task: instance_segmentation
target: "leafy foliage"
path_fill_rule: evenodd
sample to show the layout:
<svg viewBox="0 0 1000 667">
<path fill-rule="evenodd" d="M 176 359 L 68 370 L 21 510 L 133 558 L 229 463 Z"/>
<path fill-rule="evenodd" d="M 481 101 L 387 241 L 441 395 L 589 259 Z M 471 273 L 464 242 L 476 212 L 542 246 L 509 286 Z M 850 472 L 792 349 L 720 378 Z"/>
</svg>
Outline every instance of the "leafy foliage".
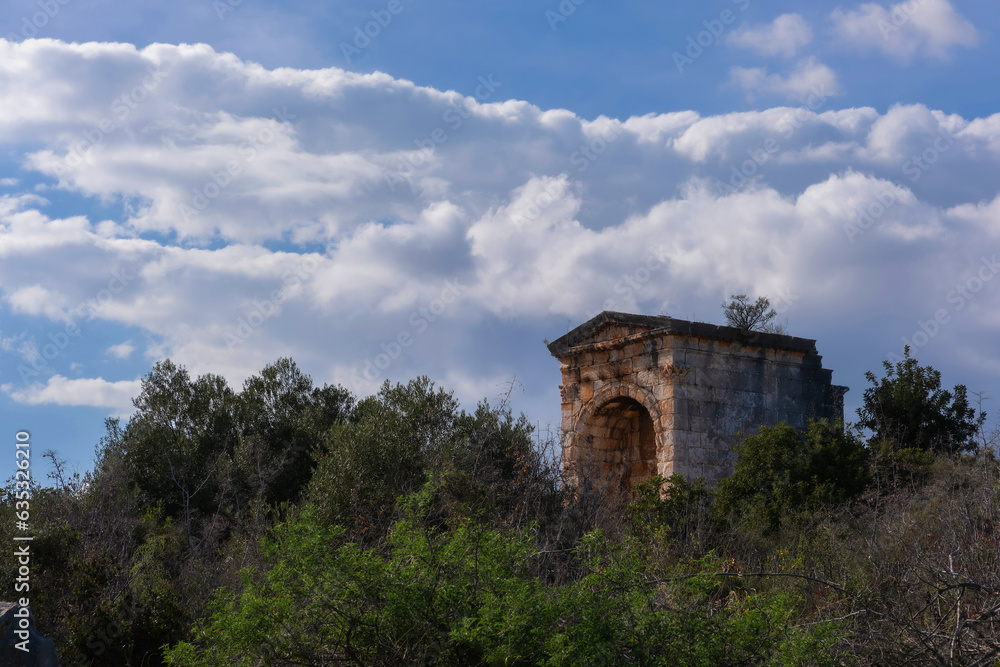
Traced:
<svg viewBox="0 0 1000 667">
<path fill-rule="evenodd" d="M 149 501 L 162 500 L 170 514 L 181 518 L 190 537 L 193 527 L 192 522 L 197 515 L 212 512 L 223 481 L 218 473 L 223 469 L 226 455 L 236 443 L 237 432 L 234 414 L 235 396 L 222 377 L 207 375 L 192 381 L 186 370 L 167 360 L 157 363 L 142 382 L 140 395 L 133 401 L 136 411 L 121 439 L 114 444 L 122 447 L 133 480 Z"/>
<path fill-rule="evenodd" d="M 864 405 L 858 409 L 859 425 L 874 432 L 870 442 L 874 445 L 883 445 L 894 451 L 906 448 L 928 451 L 938 451 L 952 453 L 975 449 L 973 436 L 982 424 L 986 416 L 969 405 L 966 386 L 957 384 L 951 392 L 941 389 L 941 373 L 929 366 L 921 366 L 910 355 L 910 347 L 905 346 L 903 359 L 893 364 L 884 360 L 885 377 L 879 379 L 870 371 L 865 375 L 871 385 L 864 393 Z"/>
<path fill-rule="evenodd" d="M 576 584 L 547 588 L 532 574 L 527 564 L 536 556 L 529 530 L 499 531 L 465 519 L 441 531 L 427 513 L 441 480 L 432 479 L 422 490 L 402 501 L 403 518 L 393 526 L 386 557 L 344 541 L 343 529 L 321 527 L 311 512 L 280 528 L 266 550 L 273 563 L 257 584 L 257 576 L 247 572 L 242 595 L 222 594 L 210 625 L 200 632 L 195 643 L 183 643 L 166 652 L 167 663 L 178 667 L 198 665 L 322 665 L 340 662 L 377 665 L 422 664 L 453 665 L 490 664 L 527 665 L 599 664 L 713 665 L 753 663 L 780 664 L 805 647 L 823 663 L 822 651 L 835 637 L 824 623 L 809 631 L 792 628 L 795 605 L 790 596 L 733 592 L 722 600 L 718 583 L 698 575 L 679 578 L 675 583 L 649 581 L 634 544 L 608 542 L 598 531 L 587 536 L 576 551 L 586 573 Z"/>
<path fill-rule="evenodd" d="M 235 454 L 237 471 L 241 479 L 256 481 L 249 493 L 257 492 L 265 505 L 297 500 L 310 480 L 316 465 L 314 456 L 317 445 L 331 428 L 346 423 L 353 410 L 354 398 L 347 389 L 338 386 L 314 387 L 310 378 L 299 370 L 292 359 L 283 358 L 261 370 L 260 374 L 247 379 L 240 394 L 237 413 L 240 427 L 239 445 Z"/>
<path fill-rule="evenodd" d="M 359 401 L 350 424 L 331 430 L 324 443 L 323 457 L 310 483 L 307 496 L 324 524 L 346 526 L 357 536 L 376 541 L 385 535 L 394 518 L 395 501 L 402 494 L 413 492 L 423 484 L 431 461 L 438 459 L 447 446 L 457 415 L 458 404 L 448 392 L 438 389 L 426 378 L 420 378 L 405 385 L 392 386 L 387 380 L 377 395 Z"/>
<path fill-rule="evenodd" d="M 1000 466 L 985 447 L 975 457 L 947 449 L 900 447 L 886 459 L 837 426 L 817 422 L 801 434 L 783 425 L 762 430 L 741 444 L 735 475 L 714 490 L 680 475 L 646 480 L 626 505 L 600 492 L 600 484 L 564 485 L 553 440 L 536 435 L 525 417 L 512 415 L 505 402 L 464 412 L 451 395 L 424 378 L 391 386 L 357 403 L 343 387 L 318 387 L 289 360 L 281 359 L 234 391 L 214 375 L 191 379 L 182 367 L 161 361 L 145 379 L 132 422 L 107 421 L 93 473 L 69 476 L 55 455 L 54 487 L 33 487 L 32 604 L 40 628 L 54 638 L 66 665 L 188 665 L 465 664 L 827 665 L 992 664 L 1000 654 Z M 0 540 L 13 537 L 14 486 L 0 494 Z M 6 600 L 15 598 L 16 562 L 0 561 Z"/>
<path fill-rule="evenodd" d="M 667 478 L 655 475 L 634 488 L 635 497 L 625 508 L 632 534 L 641 545 L 648 545 L 650 557 L 663 557 L 671 559 L 702 556 L 704 548 L 719 527 L 713 509 L 713 494 L 702 479 L 690 481 L 682 474 L 675 474 Z"/>
<path fill-rule="evenodd" d="M 804 434 L 785 424 L 772 427 L 763 426 L 757 434 L 746 437 L 737 448 L 737 461 L 734 473 L 719 484 L 716 506 L 723 515 L 736 517 L 769 531 L 777 530 L 783 518 L 790 519 L 826 504 L 840 503 L 858 496 L 865 488 L 868 476 L 867 453 L 861 444 L 838 424 L 832 425 L 824 421 L 813 421 Z"/>
<path fill-rule="evenodd" d="M 523 522 L 528 513 L 528 504 L 551 503 L 555 491 L 550 471 L 535 449 L 531 439 L 532 427 L 523 416 L 515 421 L 508 408 L 480 404 L 472 415 L 461 410 L 452 394 L 434 386 L 430 380 L 423 376 L 404 385 L 385 383 L 376 395 L 362 400 L 354 411 L 350 424 L 331 430 L 325 438 L 323 456 L 309 486 L 307 498 L 316 509 L 318 518 L 327 525 L 344 525 L 355 539 L 371 544 L 383 538 L 395 519 L 396 500 L 402 495 L 414 492 L 426 482 L 428 470 L 449 471 L 449 490 L 457 502 L 471 503 L 479 512 Z"/>
</svg>

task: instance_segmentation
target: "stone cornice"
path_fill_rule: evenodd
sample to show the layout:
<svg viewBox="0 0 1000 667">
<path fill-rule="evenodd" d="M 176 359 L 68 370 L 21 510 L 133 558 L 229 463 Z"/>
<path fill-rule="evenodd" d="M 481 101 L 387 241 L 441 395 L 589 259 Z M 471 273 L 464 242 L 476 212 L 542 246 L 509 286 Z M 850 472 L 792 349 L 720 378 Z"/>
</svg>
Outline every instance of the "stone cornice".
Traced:
<svg viewBox="0 0 1000 667">
<path fill-rule="evenodd" d="M 779 334 L 753 332 L 749 335 L 737 328 L 683 320 L 662 316 L 652 316 L 605 311 L 547 345 L 552 356 L 560 358 L 587 351 L 613 349 L 638 341 L 665 335 L 696 337 L 736 343 L 746 347 L 757 347 L 789 350 L 803 352 L 806 356 L 819 358 L 814 340 Z M 612 325 L 647 328 L 642 331 L 609 341 L 588 342 L 603 327 Z"/>
</svg>

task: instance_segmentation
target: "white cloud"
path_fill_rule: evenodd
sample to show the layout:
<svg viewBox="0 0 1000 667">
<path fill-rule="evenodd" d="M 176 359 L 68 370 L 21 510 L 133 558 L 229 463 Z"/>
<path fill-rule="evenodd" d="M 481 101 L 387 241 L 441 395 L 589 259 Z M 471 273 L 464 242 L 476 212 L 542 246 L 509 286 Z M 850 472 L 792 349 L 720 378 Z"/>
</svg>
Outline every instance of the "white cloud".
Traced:
<svg viewBox="0 0 1000 667">
<path fill-rule="evenodd" d="M 957 220 L 967 222 L 973 229 L 978 228 L 985 231 L 987 235 L 993 238 L 1000 237 L 1000 194 L 989 202 L 968 203 L 957 206 L 948 211 Z"/>
<path fill-rule="evenodd" d="M 0 186 L 6 187 L 10 187 L 15 186 L 20 182 L 19 179 L 11 177 L 5 178 L 0 178 Z"/>
<path fill-rule="evenodd" d="M 888 7 L 874 3 L 865 3 L 846 11 L 838 7 L 830 14 L 829 19 L 837 36 L 850 44 L 880 51 L 904 62 L 920 57 L 944 59 L 957 47 L 971 48 L 979 43 L 980 35 L 974 26 L 957 12 L 948 0 L 906 0 Z"/>
<path fill-rule="evenodd" d="M 995 158 L 1000 158 L 1000 113 L 984 118 L 978 118 L 971 121 L 962 130 L 962 136 L 971 139 L 975 139 L 978 144 L 986 151 Z"/>
<path fill-rule="evenodd" d="M 957 140 L 957 136 L 967 124 L 961 117 L 926 108 L 922 105 L 895 105 L 871 125 L 863 151 L 868 159 L 893 164 L 902 164 L 912 156 L 919 156 L 928 151 L 938 155 L 932 159 L 940 159 L 951 150 Z"/>
<path fill-rule="evenodd" d="M 1 387 L 15 402 L 27 405 L 81 406 L 112 409 L 116 414 L 129 414 L 132 410 L 131 397 L 137 396 L 141 385 L 139 380 L 110 382 L 101 378 L 91 378 L 69 379 L 60 375 L 54 375 L 43 384 L 39 383 L 20 390 L 8 384 Z"/>
<path fill-rule="evenodd" d="M 35 195 L 22 195 L 18 196 L 0 196 L 0 259 L 7 258 L 22 252 L 32 252 L 47 248 L 52 249 L 92 239 L 89 222 L 82 216 L 55 220 L 49 219 L 34 208 L 46 205 L 47 201 Z"/>
<path fill-rule="evenodd" d="M 499 99 L 489 105 L 378 74 L 264 69 L 205 47 L 74 45 L 47 41 L 7 46 L 0 72 L 40 115 L 0 106 L 0 142 L 31 153 L 24 163 L 59 191 L 60 215 L 38 196 L 0 196 L 0 285 L 15 317 L 61 321 L 80 304 L 97 304 L 88 316 L 123 344 L 111 346 L 87 327 L 53 366 L 48 384 L 7 389 L 21 401 L 81 404 L 91 387 L 100 404 L 124 406 L 138 388 L 132 380 L 64 379 L 85 354 L 171 356 L 195 373 L 218 372 L 235 384 L 283 354 L 328 373 L 317 380 L 350 382 L 379 354 L 391 361 L 360 388 L 435 370 L 473 394 L 512 374 L 539 373 L 540 335 L 559 334 L 602 307 L 718 320 L 718 303 L 728 291 L 791 295 L 793 332 L 851 335 L 853 322 L 886 318 L 887 293 L 899 312 L 926 317 L 966 268 L 959 260 L 996 241 L 1000 115 L 967 120 L 919 105 L 834 109 L 835 75 L 811 59 L 786 74 L 744 69 L 735 76 L 754 91 L 801 101 L 821 88 L 815 104 L 706 116 L 689 111 L 622 119 L 582 119 L 570 112 Z M 57 166 L 121 91 L 89 71 L 110 68 L 131 85 L 152 65 L 168 73 L 151 98 L 87 153 L 87 169 L 60 172 Z M 114 222 L 71 215 L 75 193 L 122 205 L 126 213 Z M 211 180 L 220 190 L 202 210 L 187 220 L 178 208 Z M 905 166 L 932 149 L 943 132 L 953 139 L 913 181 Z M 47 343 L 45 330 L 35 341 L 17 338 L 8 345 L 23 356 Z M 893 200 L 870 224 L 863 218 L 882 196 Z M 1000 308 L 1000 300 L 984 290 L 977 303 Z M 458 285 L 458 299 L 442 300 L 448 281 Z M 36 72 L 45 86 L 22 80 L 21 71 Z M 38 142 L 20 149 L 16 140 L 29 132 Z M 218 174 L 236 159 L 232 182 Z M 68 99 L 81 110 L 79 116 L 61 111 Z M 269 140 L 250 147 L 246 136 Z M 86 58 L 87 68 L 64 67 Z"/>
<path fill-rule="evenodd" d="M 739 47 L 751 50 L 764 56 L 781 56 L 787 58 L 795 56 L 799 49 L 809 44 L 813 36 L 812 29 L 806 20 L 799 14 L 792 13 L 780 15 L 770 24 L 744 27 L 729 35 L 727 43 Z"/>
<path fill-rule="evenodd" d="M 5 295 L 5 299 L 11 305 L 13 312 L 34 315 L 43 315 L 49 319 L 68 323 L 72 319 L 67 309 L 68 301 L 65 295 L 36 284 L 15 289 Z"/>
<path fill-rule="evenodd" d="M 786 76 L 768 73 L 767 68 L 753 68 L 735 67 L 730 70 L 730 83 L 746 91 L 751 98 L 759 94 L 776 94 L 797 102 L 804 102 L 813 97 L 839 95 L 840 89 L 836 74 L 831 68 L 811 58 L 800 63 Z"/>
<path fill-rule="evenodd" d="M 106 349 L 105 354 L 112 357 L 120 360 L 127 359 L 135 351 L 135 347 L 130 340 L 125 342 L 111 346 Z"/>
<path fill-rule="evenodd" d="M 14 351 L 19 344 L 24 340 L 24 333 L 13 336 L 4 336 L 0 331 L 0 350 L 10 352 Z"/>
<path fill-rule="evenodd" d="M 18 352 L 24 360 L 31 364 L 34 364 L 42 359 L 42 355 L 37 344 L 34 340 L 25 340 L 18 348 Z"/>
</svg>

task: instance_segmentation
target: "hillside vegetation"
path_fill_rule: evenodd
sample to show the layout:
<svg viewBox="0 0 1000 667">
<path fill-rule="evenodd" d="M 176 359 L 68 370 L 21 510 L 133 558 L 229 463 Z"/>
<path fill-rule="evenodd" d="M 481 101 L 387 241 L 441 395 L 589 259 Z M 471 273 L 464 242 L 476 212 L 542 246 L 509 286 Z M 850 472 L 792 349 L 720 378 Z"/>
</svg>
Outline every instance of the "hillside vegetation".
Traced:
<svg viewBox="0 0 1000 667">
<path fill-rule="evenodd" d="M 537 433 L 503 401 L 463 411 L 451 394 L 422 377 L 359 399 L 340 387 L 318 387 L 287 358 L 270 365 L 235 391 L 216 375 L 194 378 L 167 359 L 145 377 L 129 423 L 109 420 L 92 473 L 66 476 L 57 455 L 54 485 L 33 489 L 33 612 L 42 631 L 55 639 L 64 665 L 680 665 L 1000 665 L 1000 469 L 980 412 L 970 407 L 965 387 L 942 391 L 939 374 L 907 357 L 878 378 L 872 373 L 858 429 L 818 421 L 803 433 L 781 424 L 742 439 L 733 475 L 714 489 L 680 476 L 651 479 L 627 494 L 615 495 L 590 474 L 583 486 L 570 486 L 561 479 L 556 442 Z M 9 485 L 0 506 L 2 539 L 12 539 L 14 488 Z M 13 559 L 3 560 L 4 599 L 15 599 Z"/>
</svg>

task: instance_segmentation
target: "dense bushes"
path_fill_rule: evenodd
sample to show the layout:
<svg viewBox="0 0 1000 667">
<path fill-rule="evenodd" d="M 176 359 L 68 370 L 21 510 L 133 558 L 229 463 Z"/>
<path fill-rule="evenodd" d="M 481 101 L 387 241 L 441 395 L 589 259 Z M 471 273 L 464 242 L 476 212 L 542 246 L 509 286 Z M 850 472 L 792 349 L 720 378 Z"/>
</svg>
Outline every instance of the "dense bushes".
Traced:
<svg viewBox="0 0 1000 667">
<path fill-rule="evenodd" d="M 343 663 L 363 665 L 437 664 L 442 665 L 527 665 L 606 664 L 687 665 L 786 664 L 807 660 L 811 664 L 837 664 L 827 651 L 837 638 L 834 625 L 820 621 L 806 630 L 793 627 L 798 605 L 793 594 L 748 592 L 722 586 L 697 568 L 655 569 L 648 567 L 634 541 L 608 542 L 598 530 L 585 536 L 575 550 L 584 574 L 573 584 L 546 587 L 532 572 L 530 562 L 538 556 L 531 530 L 496 530 L 468 518 L 455 519 L 445 526 L 432 519 L 434 498 L 443 483 L 433 478 L 423 490 L 402 499 L 403 517 L 392 526 L 386 551 L 364 550 L 345 540 L 343 528 L 324 528 L 311 511 L 278 528 L 266 547 L 270 565 L 260 582 L 249 572 L 241 595 L 223 591 L 210 622 L 199 633 L 195 644 L 182 643 L 166 654 L 171 665 L 321 665 Z"/>
<path fill-rule="evenodd" d="M 862 444 L 839 424 L 832 425 L 822 421 L 811 423 L 803 434 L 785 424 L 772 427 L 761 427 L 758 433 L 744 438 L 736 450 L 738 456 L 734 473 L 719 484 L 716 502 L 721 515 L 756 525 L 768 531 L 776 530 L 782 520 L 789 521 L 811 514 L 821 507 L 843 503 L 859 495 L 865 488 L 868 476 L 867 453 Z"/>
<path fill-rule="evenodd" d="M 781 424 L 743 439 L 733 475 L 713 490 L 697 479 L 653 477 L 619 503 L 595 488 L 563 485 L 554 441 L 538 438 L 524 417 L 515 418 L 504 403 L 463 412 L 452 395 L 424 378 L 383 388 L 359 402 L 342 387 L 317 387 L 289 360 L 278 360 L 235 391 L 214 375 L 193 379 L 168 360 L 157 365 L 143 383 L 136 414 L 126 426 L 109 419 L 94 471 L 83 478 L 57 474 L 54 487 L 34 489 L 33 606 L 39 625 L 56 640 L 65 665 L 152 665 L 645 664 L 649 665 L 994 664 L 1000 657 L 1000 470 L 986 438 L 965 437 L 960 446 L 889 446 L 875 434 L 866 441 L 836 425 L 817 422 L 801 433 Z M 10 539 L 12 495 L 0 497 L 0 537 Z M 9 559 L 3 565 L 8 597 L 15 577 Z M 951 411 L 955 396 L 937 406 Z"/>
</svg>

